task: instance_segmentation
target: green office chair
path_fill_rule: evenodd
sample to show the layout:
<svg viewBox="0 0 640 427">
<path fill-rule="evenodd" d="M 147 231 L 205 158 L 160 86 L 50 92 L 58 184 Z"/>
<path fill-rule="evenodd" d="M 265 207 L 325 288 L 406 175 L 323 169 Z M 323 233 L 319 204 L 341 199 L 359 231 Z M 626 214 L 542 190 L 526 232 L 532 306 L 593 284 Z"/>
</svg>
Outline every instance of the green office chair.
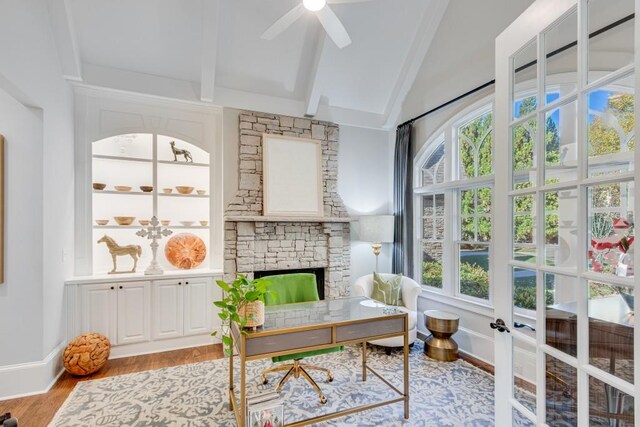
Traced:
<svg viewBox="0 0 640 427">
<path fill-rule="evenodd" d="M 268 289 L 274 292 L 273 297 L 266 295 L 265 306 L 302 302 L 319 301 L 319 296 L 317 290 L 315 274 L 306 273 L 296 273 L 263 277 L 270 282 Z M 326 373 L 329 382 L 333 381 L 333 377 L 329 369 L 299 362 L 304 358 L 344 350 L 343 346 L 329 348 L 273 357 L 272 359 L 274 363 L 294 360 L 293 363 L 275 366 L 262 372 L 262 383 L 266 384 L 268 380 L 266 375 L 273 372 L 288 371 L 275 389 L 279 391 L 292 376 L 296 378 L 303 377 L 312 385 L 319 395 L 321 403 L 326 404 L 327 400 L 318 385 L 312 378 L 307 371 L 314 370 Z"/>
</svg>

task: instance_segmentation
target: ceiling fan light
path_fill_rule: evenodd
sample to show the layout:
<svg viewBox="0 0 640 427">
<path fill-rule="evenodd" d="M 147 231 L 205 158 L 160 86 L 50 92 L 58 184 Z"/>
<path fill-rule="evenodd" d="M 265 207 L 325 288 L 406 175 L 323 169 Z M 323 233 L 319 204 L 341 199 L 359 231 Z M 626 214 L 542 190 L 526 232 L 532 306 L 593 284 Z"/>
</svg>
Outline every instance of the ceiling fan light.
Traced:
<svg viewBox="0 0 640 427">
<path fill-rule="evenodd" d="M 326 4 L 326 0 L 303 0 L 303 4 L 304 6 L 307 10 L 315 12 L 320 10 L 324 8 Z"/>
</svg>

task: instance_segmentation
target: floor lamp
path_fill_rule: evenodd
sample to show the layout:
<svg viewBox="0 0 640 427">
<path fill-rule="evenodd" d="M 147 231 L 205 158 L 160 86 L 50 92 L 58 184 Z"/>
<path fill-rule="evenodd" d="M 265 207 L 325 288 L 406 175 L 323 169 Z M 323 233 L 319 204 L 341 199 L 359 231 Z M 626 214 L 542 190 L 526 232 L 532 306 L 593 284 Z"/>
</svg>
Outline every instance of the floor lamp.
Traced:
<svg viewBox="0 0 640 427">
<path fill-rule="evenodd" d="M 370 216 L 363 216 L 359 218 L 360 228 L 360 240 L 368 242 L 373 242 L 372 245 L 373 252 L 376 258 L 376 262 L 375 271 L 378 272 L 378 259 L 380 252 L 381 254 L 382 243 L 392 243 L 394 240 L 394 215 L 372 215 Z"/>
</svg>

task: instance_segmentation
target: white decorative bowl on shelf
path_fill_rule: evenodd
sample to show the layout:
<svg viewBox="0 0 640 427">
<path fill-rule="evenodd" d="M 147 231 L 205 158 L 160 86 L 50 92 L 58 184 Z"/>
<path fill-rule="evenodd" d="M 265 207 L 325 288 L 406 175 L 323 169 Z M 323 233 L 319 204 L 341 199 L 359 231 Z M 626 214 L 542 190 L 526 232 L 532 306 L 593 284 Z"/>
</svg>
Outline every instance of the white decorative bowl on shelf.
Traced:
<svg viewBox="0 0 640 427">
<path fill-rule="evenodd" d="M 206 190 L 199 189 L 195 191 L 197 192 L 196 193 L 199 195 L 204 195 L 206 194 Z"/>
<path fill-rule="evenodd" d="M 196 222 L 194 221 L 180 221 L 181 225 L 188 227 L 193 226 L 193 224 Z"/>
<path fill-rule="evenodd" d="M 206 226 L 208 225 L 208 221 L 206 220 L 203 220 L 199 221 L 199 222 L 201 226 Z"/>
<path fill-rule="evenodd" d="M 163 188 L 163 190 L 162 190 L 164 194 L 171 194 L 173 190 L 173 188 Z"/>
<path fill-rule="evenodd" d="M 109 220 L 107 219 L 98 219 L 94 221 L 100 226 L 104 226 L 108 224 L 109 222 Z"/>
<path fill-rule="evenodd" d="M 114 186 L 114 188 L 118 191 L 123 192 L 127 192 L 131 191 L 132 187 L 130 186 Z"/>
</svg>

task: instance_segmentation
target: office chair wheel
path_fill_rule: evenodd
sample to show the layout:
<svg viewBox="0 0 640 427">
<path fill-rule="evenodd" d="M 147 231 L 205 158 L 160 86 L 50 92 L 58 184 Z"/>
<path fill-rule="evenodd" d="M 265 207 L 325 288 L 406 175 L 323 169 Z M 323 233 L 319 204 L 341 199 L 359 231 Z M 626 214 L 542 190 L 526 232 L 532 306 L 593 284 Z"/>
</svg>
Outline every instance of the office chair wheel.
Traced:
<svg viewBox="0 0 640 427">
<path fill-rule="evenodd" d="M 329 373 L 327 377 L 328 382 L 333 382 L 334 378 L 330 373 Z"/>
<path fill-rule="evenodd" d="M 326 404 L 327 402 L 327 398 L 323 395 L 321 396 L 320 397 L 320 401 L 322 404 Z"/>
</svg>

